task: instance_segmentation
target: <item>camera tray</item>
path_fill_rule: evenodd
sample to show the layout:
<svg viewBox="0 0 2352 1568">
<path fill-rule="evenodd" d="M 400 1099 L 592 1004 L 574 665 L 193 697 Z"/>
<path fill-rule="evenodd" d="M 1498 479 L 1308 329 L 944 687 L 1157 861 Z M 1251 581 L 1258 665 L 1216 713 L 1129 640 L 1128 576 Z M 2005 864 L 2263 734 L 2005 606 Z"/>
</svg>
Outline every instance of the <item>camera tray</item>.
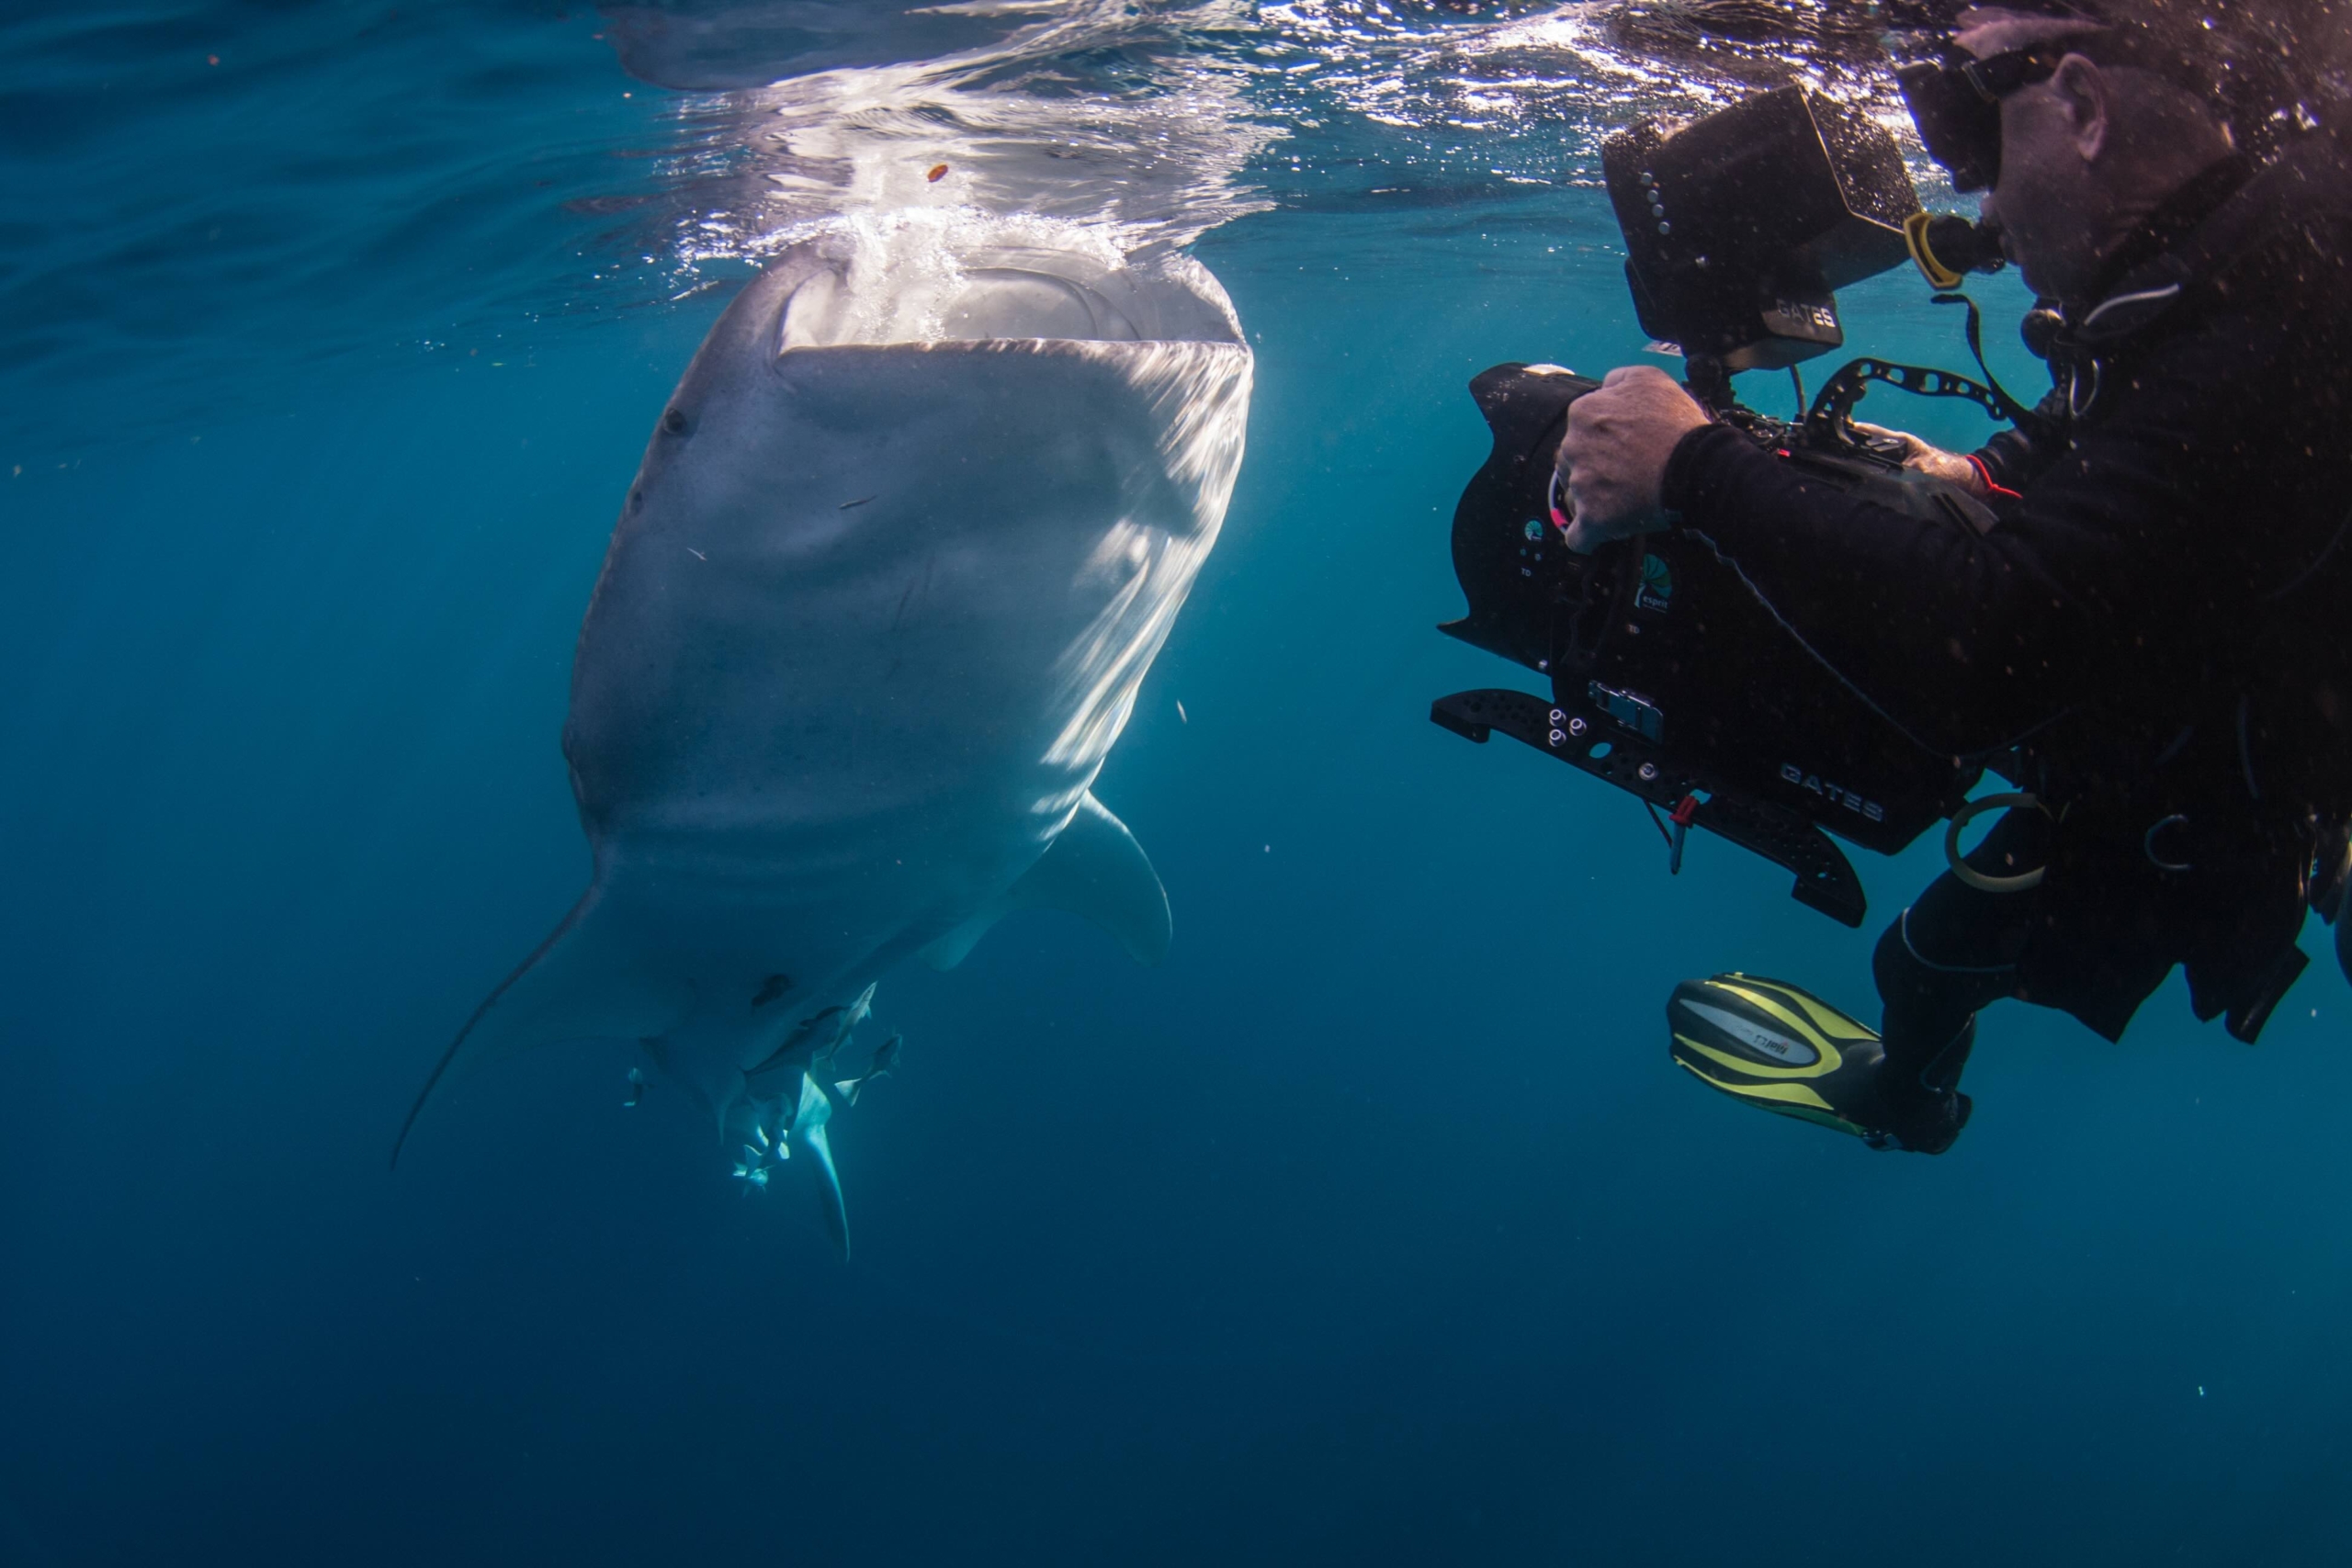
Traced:
<svg viewBox="0 0 2352 1568">
<path fill-rule="evenodd" d="M 1603 718 L 1608 716 L 1601 705 L 1555 704 L 1517 690 L 1490 688 L 1458 693 L 1433 702 L 1430 717 L 1438 725 L 1481 745 L 1498 731 L 1658 807 L 1674 810 L 1677 824 L 1702 828 L 1790 871 L 1796 878 L 1791 897 L 1849 927 L 1860 927 L 1868 908 L 1860 882 L 1848 859 L 1825 831 L 1793 811 L 1746 794 L 1672 757 L 1663 748 Z"/>
</svg>

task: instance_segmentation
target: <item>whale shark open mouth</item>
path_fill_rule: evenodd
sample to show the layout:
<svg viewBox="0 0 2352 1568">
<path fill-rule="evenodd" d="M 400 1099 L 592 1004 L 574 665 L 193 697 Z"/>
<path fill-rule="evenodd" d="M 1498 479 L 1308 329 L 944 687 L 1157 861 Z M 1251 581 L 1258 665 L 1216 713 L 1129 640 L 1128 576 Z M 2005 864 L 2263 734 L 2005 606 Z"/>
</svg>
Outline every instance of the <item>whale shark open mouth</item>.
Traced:
<svg viewBox="0 0 2352 1568">
<path fill-rule="evenodd" d="M 995 339 L 1029 339 L 1136 342 L 1147 336 L 1117 304 L 1094 287 L 1073 259 L 1042 254 L 994 255 L 944 277 L 928 295 L 898 296 L 887 323 L 861 320 L 861 299 L 834 270 L 819 273 L 797 289 L 783 312 L 780 351 L 865 342 L 973 341 Z"/>
<path fill-rule="evenodd" d="M 830 224 L 820 244 L 829 262 L 795 285 L 779 312 L 778 351 L 856 344 L 903 345 L 999 340 L 1239 344 L 1238 325 L 1223 300 L 1192 289 L 1168 288 L 1164 271 L 1130 265 L 1106 233 L 1035 220 L 978 218 L 967 213 L 916 210 Z"/>
</svg>

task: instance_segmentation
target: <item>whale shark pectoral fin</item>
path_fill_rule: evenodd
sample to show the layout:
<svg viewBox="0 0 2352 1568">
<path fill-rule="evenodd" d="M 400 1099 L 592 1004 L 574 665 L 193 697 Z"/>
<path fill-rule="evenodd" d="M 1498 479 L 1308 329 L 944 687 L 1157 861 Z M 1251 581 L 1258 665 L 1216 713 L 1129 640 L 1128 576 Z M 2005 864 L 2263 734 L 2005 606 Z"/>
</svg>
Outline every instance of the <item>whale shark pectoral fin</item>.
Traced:
<svg viewBox="0 0 2352 1568">
<path fill-rule="evenodd" d="M 1165 890 L 1147 855 L 1125 825 L 1089 793 L 1082 797 L 1078 811 L 1035 866 L 1012 888 L 1012 908 L 1057 908 L 1089 919 L 1113 935 L 1137 962 L 1151 966 L 1165 958 L 1171 940 L 1172 922 Z"/>
<path fill-rule="evenodd" d="M 691 1008 L 691 990 L 640 975 L 632 959 L 639 945 L 614 929 L 617 919 L 601 904 L 599 886 L 592 886 L 537 949 L 483 1000 L 443 1053 L 409 1111 L 390 1152 L 393 1168 L 423 1109 L 438 1092 L 475 1068 L 537 1045 L 599 1038 L 648 1041 L 664 1034 Z"/>
<path fill-rule="evenodd" d="M 819 1175 L 820 1211 L 827 1231 L 846 1261 L 850 1254 L 844 1200 L 827 1131 L 831 1110 L 831 1102 L 813 1079 L 804 1073 L 793 1125 L 793 1139 L 810 1151 Z"/>
<path fill-rule="evenodd" d="M 1035 865 L 999 897 L 978 914 L 923 948 L 919 954 L 932 968 L 944 971 L 956 967 L 996 922 L 1013 910 L 1031 908 L 1057 908 L 1087 918 L 1112 934 L 1137 962 L 1152 966 L 1164 959 L 1171 940 L 1172 923 L 1165 890 L 1145 853 L 1125 825 L 1089 793 L 1084 795 L 1075 815 Z"/>
</svg>

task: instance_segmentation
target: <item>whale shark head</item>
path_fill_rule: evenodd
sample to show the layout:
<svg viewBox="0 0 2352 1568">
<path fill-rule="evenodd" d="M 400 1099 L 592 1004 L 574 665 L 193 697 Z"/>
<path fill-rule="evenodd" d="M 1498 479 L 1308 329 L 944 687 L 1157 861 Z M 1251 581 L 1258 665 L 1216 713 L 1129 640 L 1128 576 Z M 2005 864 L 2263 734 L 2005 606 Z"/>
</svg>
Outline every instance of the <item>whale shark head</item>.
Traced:
<svg viewBox="0 0 2352 1568">
<path fill-rule="evenodd" d="M 924 840 L 924 852 L 962 863 L 980 836 L 998 843 L 978 880 L 1017 873 L 1068 820 L 1126 718 L 1135 691 L 1220 526 L 1242 449 L 1250 357 L 1223 290 L 1189 257 L 1130 263 L 1097 233 L 1067 226 L 909 215 L 889 224 L 842 224 L 790 246 L 725 312 L 664 411 L 628 499 L 582 635 L 566 746 L 589 832 L 665 854 L 725 840 L 729 856 L 802 843 L 808 829 L 854 819 Z M 1029 825 L 1021 844 L 980 829 L 1010 807 Z"/>
</svg>

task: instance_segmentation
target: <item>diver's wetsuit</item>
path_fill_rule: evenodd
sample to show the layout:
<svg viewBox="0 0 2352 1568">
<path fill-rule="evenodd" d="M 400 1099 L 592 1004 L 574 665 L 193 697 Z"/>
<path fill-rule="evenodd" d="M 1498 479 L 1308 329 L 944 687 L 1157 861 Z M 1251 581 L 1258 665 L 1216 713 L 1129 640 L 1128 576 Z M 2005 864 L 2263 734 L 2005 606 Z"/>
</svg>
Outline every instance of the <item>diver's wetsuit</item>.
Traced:
<svg viewBox="0 0 2352 1568">
<path fill-rule="evenodd" d="M 1682 530 L 1704 537 L 1806 645 L 1890 719 L 1935 751 L 1996 761 L 2056 812 L 2012 811 L 1969 859 L 1996 875 L 2048 865 L 2041 887 L 2014 895 L 1976 891 L 1947 873 L 1887 931 L 1876 955 L 1892 1084 L 1950 1087 L 1976 1008 L 2003 996 L 2064 1009 L 2111 1040 L 2177 962 L 2187 965 L 2194 1010 L 2249 1040 L 2303 961 L 2295 947 L 2317 835 L 2352 807 L 2352 636 L 2328 634 L 2352 604 L 2352 205 L 2332 147 L 2300 185 L 2228 160 L 2165 203 L 2059 336 L 2041 429 L 2002 435 L 1978 455 L 1996 484 L 2019 493 L 1990 532 L 1916 519 L 1818 483 L 1722 424 L 1693 431 L 1674 448 L 1662 497 Z"/>
</svg>

